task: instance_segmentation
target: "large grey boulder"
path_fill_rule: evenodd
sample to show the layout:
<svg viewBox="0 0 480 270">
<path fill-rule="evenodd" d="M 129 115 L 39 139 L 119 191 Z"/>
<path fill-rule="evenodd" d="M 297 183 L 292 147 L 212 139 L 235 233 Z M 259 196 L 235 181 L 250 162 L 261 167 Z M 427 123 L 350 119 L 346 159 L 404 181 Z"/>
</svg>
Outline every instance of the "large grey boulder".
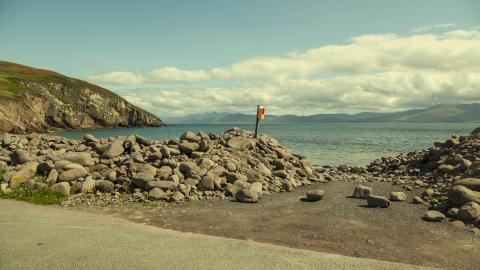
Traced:
<svg viewBox="0 0 480 270">
<path fill-rule="evenodd" d="M 446 218 L 444 214 L 438 211 L 432 210 L 430 210 L 426 212 L 422 218 L 423 220 L 433 222 L 439 222 L 445 219 Z"/>
<path fill-rule="evenodd" d="M 96 182 L 91 178 L 87 178 L 83 183 L 82 181 L 81 189 L 81 193 L 91 193 L 95 190 Z"/>
<path fill-rule="evenodd" d="M 480 191 L 480 178 L 466 178 L 455 182 L 454 185 L 457 186 L 457 185 L 466 187 L 467 188 L 474 191 Z"/>
<path fill-rule="evenodd" d="M 197 172 L 201 169 L 195 164 L 197 163 L 191 162 L 181 162 L 179 166 L 179 168 L 180 172 L 184 174 L 188 174 L 193 172 Z"/>
<path fill-rule="evenodd" d="M 70 162 L 79 164 L 83 166 L 93 166 L 95 163 L 89 152 L 68 152 L 62 157 L 66 160 L 70 161 Z"/>
<path fill-rule="evenodd" d="M 88 172 L 85 168 L 81 167 L 76 167 L 72 168 L 62 172 L 59 176 L 57 180 L 57 182 L 70 182 L 86 176 L 88 175 Z M 77 165 L 80 166 L 82 165 Z"/>
<path fill-rule="evenodd" d="M 23 165 L 21 169 L 13 174 L 10 179 L 9 184 L 11 188 L 15 188 L 28 181 L 34 177 L 37 170 L 38 164 L 37 162 L 30 162 L 24 165 Z"/>
<path fill-rule="evenodd" d="M 470 202 L 465 204 L 458 210 L 457 216 L 461 219 L 466 222 L 470 222 L 474 221 L 478 218 L 480 217 L 480 206 L 478 203 L 474 202 Z"/>
<path fill-rule="evenodd" d="M 402 192 L 391 192 L 390 195 L 390 200 L 393 201 L 405 201 L 406 199 L 406 194 Z"/>
<path fill-rule="evenodd" d="M 255 182 L 250 185 L 249 190 L 254 193 L 256 193 L 259 198 L 263 195 L 263 187 L 262 183 L 258 182 Z"/>
<path fill-rule="evenodd" d="M 54 184 L 51 189 L 56 192 L 64 194 L 65 196 L 69 196 L 70 192 L 70 184 L 66 182 L 62 182 L 58 183 Z"/>
<path fill-rule="evenodd" d="M 162 189 L 158 188 L 152 188 L 148 193 L 148 198 L 152 200 L 166 200 L 168 199 L 168 195 Z"/>
<path fill-rule="evenodd" d="M 124 145 L 125 139 L 124 137 L 120 137 L 116 139 L 111 143 L 110 143 L 106 149 L 102 154 L 102 158 L 109 159 L 117 157 L 123 154 L 125 150 Z"/>
<path fill-rule="evenodd" d="M 114 188 L 114 183 L 110 181 L 106 180 L 103 180 L 96 184 L 96 188 L 101 191 L 105 193 L 109 193 L 113 192 Z"/>
<path fill-rule="evenodd" d="M 215 189 L 215 176 L 211 174 L 207 174 L 202 178 L 200 182 L 200 187 L 201 185 L 202 190 L 206 191 L 210 191 Z"/>
<path fill-rule="evenodd" d="M 241 189 L 237 191 L 235 195 L 235 199 L 240 202 L 247 203 L 254 203 L 258 202 L 259 196 L 258 198 L 258 194 L 248 189 Z"/>
<path fill-rule="evenodd" d="M 10 157 L 13 164 L 23 164 L 29 162 L 31 159 L 30 154 L 26 151 L 22 149 L 18 149 L 14 151 L 13 151 Z"/>
<path fill-rule="evenodd" d="M 195 142 L 190 142 L 186 141 L 181 143 L 180 142 L 179 147 L 180 151 L 187 154 L 191 154 L 191 153 L 196 151 L 199 150 L 200 146 L 199 144 Z"/>
<path fill-rule="evenodd" d="M 149 146 L 153 144 L 153 141 L 152 140 L 139 135 L 135 135 L 136 141 L 137 142 L 140 144 L 144 145 L 145 146 Z"/>
<path fill-rule="evenodd" d="M 351 197 L 361 199 L 367 199 L 368 197 L 368 196 L 372 195 L 372 193 L 373 189 L 371 187 L 367 187 L 362 185 L 357 185 L 359 186 L 356 186 L 353 193 Z"/>
<path fill-rule="evenodd" d="M 150 190 L 154 188 L 159 188 L 165 191 L 167 190 L 171 190 L 171 191 L 175 190 L 176 186 L 177 186 L 175 182 L 169 181 L 151 181 L 147 183 L 146 182 L 145 188 L 146 190 Z"/>
<path fill-rule="evenodd" d="M 374 207 L 387 208 L 390 206 L 390 202 L 386 197 L 373 195 L 369 195 L 367 198 L 367 203 L 369 207 Z"/>
<path fill-rule="evenodd" d="M 84 140 L 88 143 L 99 143 L 99 140 L 92 135 L 90 134 L 85 134 L 84 136 Z"/>
<path fill-rule="evenodd" d="M 306 191 L 306 200 L 312 202 L 318 201 L 323 199 L 324 195 L 324 190 L 308 190 L 310 191 Z"/>
<path fill-rule="evenodd" d="M 185 140 L 193 142 L 200 142 L 201 138 L 201 137 L 197 135 L 190 131 L 188 131 L 183 134 L 182 134 L 180 138 L 181 140 Z"/>
<path fill-rule="evenodd" d="M 145 189 L 146 184 L 150 182 L 155 181 L 155 179 L 154 175 L 149 172 L 145 171 L 137 173 L 133 175 L 132 174 L 131 182 L 137 187 L 142 188 L 140 189 Z"/>
<path fill-rule="evenodd" d="M 453 206 L 455 206 L 459 207 L 469 202 L 473 202 L 480 203 L 480 192 L 474 191 L 471 190 L 463 186 L 457 185 L 459 186 L 455 186 L 449 191 L 448 196 L 449 200 Z"/>
<path fill-rule="evenodd" d="M 229 139 L 227 143 L 227 144 L 229 147 L 241 150 L 247 150 L 251 149 L 254 145 L 253 141 L 251 139 L 244 137 L 234 137 L 230 139 Z"/>
</svg>

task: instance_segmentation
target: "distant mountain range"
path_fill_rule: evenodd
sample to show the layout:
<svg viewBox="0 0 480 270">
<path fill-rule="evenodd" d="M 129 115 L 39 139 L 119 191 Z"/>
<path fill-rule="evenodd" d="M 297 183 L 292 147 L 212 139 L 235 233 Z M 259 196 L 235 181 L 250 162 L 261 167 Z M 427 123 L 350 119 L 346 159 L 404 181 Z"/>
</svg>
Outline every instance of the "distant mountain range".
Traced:
<svg viewBox="0 0 480 270">
<path fill-rule="evenodd" d="M 354 114 L 318 114 L 305 116 L 289 115 L 266 115 L 263 123 L 446 123 L 469 122 L 480 122 L 480 103 L 474 103 L 472 104 L 441 104 L 425 109 L 417 109 L 388 113 L 381 113 L 365 112 Z M 255 122 L 255 115 L 244 114 L 216 113 L 204 113 L 179 117 L 165 118 L 167 123 L 173 124 L 198 123 L 212 124 L 233 123 L 251 123 Z"/>
</svg>

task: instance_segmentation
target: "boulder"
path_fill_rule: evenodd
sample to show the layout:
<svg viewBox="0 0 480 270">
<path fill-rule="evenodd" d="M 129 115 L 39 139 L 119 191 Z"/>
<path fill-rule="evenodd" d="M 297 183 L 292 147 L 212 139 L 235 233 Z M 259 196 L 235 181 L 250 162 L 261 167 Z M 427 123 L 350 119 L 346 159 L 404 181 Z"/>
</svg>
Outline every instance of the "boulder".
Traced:
<svg viewBox="0 0 480 270">
<path fill-rule="evenodd" d="M 107 159 L 111 159 L 119 156 L 123 154 L 125 150 L 124 145 L 125 139 L 124 137 L 120 137 L 116 139 L 107 146 L 105 150 L 102 154 L 102 158 Z"/>
<path fill-rule="evenodd" d="M 480 217 L 480 206 L 478 203 L 474 202 L 470 202 L 465 204 L 458 210 L 457 217 L 466 222 L 470 222 L 474 221 L 478 218 Z"/>
<path fill-rule="evenodd" d="M 171 197 L 171 200 L 176 203 L 183 201 L 184 201 L 185 197 L 185 195 L 179 191 L 175 191 Z"/>
<path fill-rule="evenodd" d="M 243 150 L 247 150 L 251 149 L 254 145 L 253 141 L 251 139 L 244 137 L 234 137 L 230 139 L 229 139 L 227 143 L 228 146 L 235 149 Z"/>
<path fill-rule="evenodd" d="M 390 202 L 386 197 L 373 195 L 369 195 L 367 198 L 367 203 L 369 207 L 374 207 L 387 208 L 390 206 Z"/>
<path fill-rule="evenodd" d="M 155 179 L 154 175 L 149 172 L 145 171 L 137 173 L 133 175 L 132 174 L 131 183 L 137 187 L 142 188 L 140 189 L 145 189 L 146 184 L 150 182 L 155 181 Z"/>
<path fill-rule="evenodd" d="M 152 200 L 166 200 L 168 199 L 168 195 L 161 189 L 157 187 L 156 188 L 152 188 L 148 193 L 148 198 Z"/>
<path fill-rule="evenodd" d="M 466 187 L 467 188 L 474 191 L 480 191 L 480 178 L 466 178 L 455 182 L 454 185 L 457 186 L 457 185 Z"/>
<path fill-rule="evenodd" d="M 146 182 L 145 188 L 146 190 L 150 190 L 154 188 L 159 188 L 165 191 L 168 190 L 175 190 L 176 186 L 176 185 L 174 182 L 170 181 L 151 181 L 147 183 Z"/>
<path fill-rule="evenodd" d="M 66 196 L 69 196 L 70 194 L 70 184 L 67 182 L 59 182 L 61 183 L 56 183 L 56 184 L 52 186 L 52 190 L 56 192 L 61 193 Z"/>
<path fill-rule="evenodd" d="M 201 138 L 201 137 L 197 135 L 190 131 L 188 131 L 181 135 L 180 139 L 182 140 L 186 140 L 192 142 L 200 142 Z"/>
<path fill-rule="evenodd" d="M 171 152 L 169 147 L 165 146 L 162 146 L 160 149 L 160 153 L 161 153 L 163 157 L 168 158 L 171 156 Z"/>
<path fill-rule="evenodd" d="M 200 187 L 205 191 L 210 191 L 215 189 L 215 176 L 211 174 L 208 174 L 204 176 L 200 182 Z"/>
<path fill-rule="evenodd" d="M 469 202 L 473 202 L 480 203 L 480 192 L 474 191 L 471 190 L 463 186 L 458 185 L 456 186 L 455 186 L 449 191 L 448 196 L 449 200 L 453 206 L 455 206 L 459 207 Z"/>
<path fill-rule="evenodd" d="M 391 192 L 390 195 L 390 200 L 393 201 L 405 201 L 406 199 L 406 194 L 402 192 Z"/>
<path fill-rule="evenodd" d="M 109 193 L 113 192 L 114 188 L 114 183 L 110 181 L 106 180 L 101 180 L 96 186 L 97 189 L 105 193 Z"/>
<path fill-rule="evenodd" d="M 258 194 L 248 189 L 241 189 L 237 191 L 235 195 L 235 199 L 239 202 L 248 203 L 254 203 L 258 202 L 259 196 L 258 198 Z"/>
<path fill-rule="evenodd" d="M 14 151 L 13 151 L 10 157 L 13 164 L 23 164 L 29 162 L 31 159 L 30 154 L 26 151 L 22 149 L 18 149 Z"/>
<path fill-rule="evenodd" d="M 135 135 L 136 141 L 137 142 L 140 144 L 144 145 L 145 146 L 149 146 L 153 144 L 153 141 L 152 140 L 139 135 Z"/>
<path fill-rule="evenodd" d="M 417 196 L 415 196 L 414 198 L 413 196 L 412 202 L 415 204 L 420 204 L 424 203 L 424 201 L 421 197 Z"/>
<path fill-rule="evenodd" d="M 49 184 L 53 184 L 57 182 L 59 175 L 58 171 L 54 169 L 51 169 L 47 177 L 46 182 Z"/>
<path fill-rule="evenodd" d="M 438 211 L 432 210 L 430 210 L 426 212 L 422 218 L 423 220 L 431 222 L 439 222 L 445 219 L 446 218 L 444 214 Z"/>
<path fill-rule="evenodd" d="M 354 198 L 363 199 L 367 199 L 367 197 L 371 195 L 373 190 L 371 187 L 367 187 L 362 185 L 357 185 L 359 186 L 356 186 L 353 193 L 351 197 Z"/>
<path fill-rule="evenodd" d="M 193 172 L 197 172 L 200 170 L 198 166 L 193 162 L 182 162 L 181 164 L 180 162 L 179 168 L 180 172 L 184 174 L 190 174 Z"/>
<path fill-rule="evenodd" d="M 262 183 L 258 182 L 255 182 L 251 184 L 249 188 L 248 188 L 250 192 L 256 193 L 259 198 L 263 195 L 263 187 Z"/>
<path fill-rule="evenodd" d="M 57 180 L 59 182 L 70 182 L 78 179 L 82 177 L 84 177 L 88 175 L 88 171 L 84 168 L 82 167 L 80 168 L 72 168 L 65 171 L 60 174 Z"/>
<path fill-rule="evenodd" d="M 91 156 L 91 154 L 87 152 L 68 152 L 62 157 L 66 160 L 71 161 L 69 162 L 80 164 L 80 165 L 90 167 L 88 166 L 93 166 L 95 163 Z"/>
<path fill-rule="evenodd" d="M 199 150 L 200 147 L 198 143 L 185 141 L 185 142 L 180 143 L 179 146 L 180 151 L 187 154 L 191 154 L 191 153 L 196 151 Z"/>
<path fill-rule="evenodd" d="M 90 134 L 85 134 L 84 136 L 84 140 L 88 143 L 99 143 L 99 140 L 92 135 Z"/>
<path fill-rule="evenodd" d="M 9 182 L 10 188 L 15 188 L 28 181 L 33 178 L 37 170 L 38 164 L 37 162 L 29 162 L 21 167 L 21 169 L 13 174 L 11 177 Z"/>
<path fill-rule="evenodd" d="M 324 195 L 324 191 L 322 190 L 308 190 L 310 191 L 306 191 L 306 200 L 312 202 L 318 201 L 323 199 Z"/>
<path fill-rule="evenodd" d="M 81 192 L 82 193 L 90 193 L 94 192 L 96 184 L 95 180 L 94 180 L 91 178 L 87 178 L 83 183 L 82 181 Z"/>
</svg>

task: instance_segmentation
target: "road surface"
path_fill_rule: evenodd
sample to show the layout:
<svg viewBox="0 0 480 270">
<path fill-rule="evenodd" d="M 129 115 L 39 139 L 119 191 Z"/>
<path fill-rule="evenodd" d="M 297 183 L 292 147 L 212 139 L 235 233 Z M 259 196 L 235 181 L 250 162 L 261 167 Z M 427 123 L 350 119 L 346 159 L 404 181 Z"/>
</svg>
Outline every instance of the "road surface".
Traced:
<svg viewBox="0 0 480 270">
<path fill-rule="evenodd" d="M 54 207 L 40 206 L 8 200 L 0 200 L 0 269 L 145 269 L 351 269 L 428 269 L 410 265 L 373 260 L 356 258 L 258 243 L 252 241 L 228 239 L 218 237 L 176 232 L 142 224 L 135 223 L 113 217 L 93 214 Z"/>
</svg>

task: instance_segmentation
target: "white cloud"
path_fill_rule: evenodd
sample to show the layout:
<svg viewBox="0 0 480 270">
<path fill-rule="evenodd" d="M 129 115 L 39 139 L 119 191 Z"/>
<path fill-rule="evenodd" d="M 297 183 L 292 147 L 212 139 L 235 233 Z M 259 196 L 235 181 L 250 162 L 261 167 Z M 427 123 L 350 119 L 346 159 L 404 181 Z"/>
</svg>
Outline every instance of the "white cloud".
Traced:
<svg viewBox="0 0 480 270">
<path fill-rule="evenodd" d="M 375 34 L 352 37 L 346 45 L 328 45 L 304 51 L 292 52 L 284 56 L 274 57 L 255 57 L 233 64 L 226 68 L 219 67 L 208 70 L 183 70 L 173 67 L 159 68 L 145 75 L 119 72 L 91 77 L 97 82 L 150 85 L 146 88 L 123 90 L 120 93 L 133 103 L 162 115 L 178 115 L 211 111 L 250 112 L 252 107 L 260 103 L 269 106 L 269 112 L 277 114 L 307 114 L 333 112 L 386 111 L 434 105 L 438 103 L 469 102 L 480 102 L 480 29 L 468 28 L 437 34 L 416 34 L 405 36 L 394 34 Z M 161 85 L 170 83 L 180 84 L 180 86 L 167 87 Z M 215 82 L 216 87 L 211 87 L 209 82 Z M 445 28 L 450 26 L 444 25 L 435 28 Z"/>
<path fill-rule="evenodd" d="M 452 28 L 456 26 L 454 23 L 443 23 L 445 24 L 441 24 L 422 26 L 418 27 L 411 30 L 412 33 L 423 33 L 428 32 L 434 30 L 442 29 L 447 28 Z"/>
<path fill-rule="evenodd" d="M 190 83 L 204 81 L 211 79 L 211 75 L 205 71 L 193 71 L 181 70 L 177 68 L 173 67 L 166 67 L 164 68 L 156 69 L 151 72 L 150 77 L 152 82 L 166 83 L 173 82 L 179 82 Z"/>
<path fill-rule="evenodd" d="M 140 84 L 144 82 L 144 77 L 140 74 L 136 74 L 132 72 L 116 71 L 112 71 L 114 72 L 111 72 L 99 75 L 96 75 L 88 77 L 88 80 L 98 83 L 104 84 L 121 85 L 125 85 Z"/>
</svg>

